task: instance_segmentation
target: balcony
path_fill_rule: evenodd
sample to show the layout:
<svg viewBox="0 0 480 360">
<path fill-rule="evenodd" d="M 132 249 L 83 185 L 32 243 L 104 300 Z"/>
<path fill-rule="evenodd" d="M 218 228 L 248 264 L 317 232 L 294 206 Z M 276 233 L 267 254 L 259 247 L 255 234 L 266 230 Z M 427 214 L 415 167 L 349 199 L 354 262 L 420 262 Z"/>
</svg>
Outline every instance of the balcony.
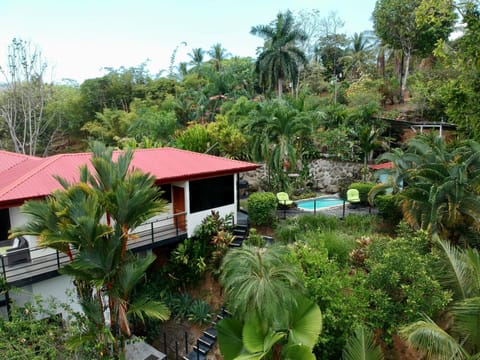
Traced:
<svg viewBox="0 0 480 360">
<path fill-rule="evenodd" d="M 33 248 L 22 249 L 15 251 L 11 251 L 7 254 L 0 255 L 0 273 L 9 285 L 21 286 L 52 277 L 57 275 L 60 268 L 69 261 L 68 257 L 64 254 L 54 250 L 46 248 L 33 247 Z M 186 215 L 183 213 L 168 215 L 154 221 L 144 223 L 135 230 L 132 234 L 136 235 L 137 238 L 129 241 L 128 248 L 133 251 L 140 251 L 166 245 L 183 240 L 187 237 Z"/>
</svg>

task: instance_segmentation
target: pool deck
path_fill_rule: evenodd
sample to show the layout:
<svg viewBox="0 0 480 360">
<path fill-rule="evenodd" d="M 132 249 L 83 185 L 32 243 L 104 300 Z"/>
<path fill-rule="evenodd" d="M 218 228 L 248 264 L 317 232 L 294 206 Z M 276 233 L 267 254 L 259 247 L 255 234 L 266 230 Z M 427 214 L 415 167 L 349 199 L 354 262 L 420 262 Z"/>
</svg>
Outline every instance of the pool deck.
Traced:
<svg viewBox="0 0 480 360">
<path fill-rule="evenodd" d="M 277 216 L 279 219 L 283 219 L 287 217 L 304 215 L 311 214 L 323 214 L 337 217 L 341 219 L 344 215 L 347 216 L 351 214 L 366 215 L 375 214 L 377 213 L 377 209 L 357 205 L 353 206 L 346 203 L 345 206 L 345 215 L 343 212 L 343 205 L 339 205 L 317 209 L 316 212 L 298 209 L 277 210 Z"/>
</svg>

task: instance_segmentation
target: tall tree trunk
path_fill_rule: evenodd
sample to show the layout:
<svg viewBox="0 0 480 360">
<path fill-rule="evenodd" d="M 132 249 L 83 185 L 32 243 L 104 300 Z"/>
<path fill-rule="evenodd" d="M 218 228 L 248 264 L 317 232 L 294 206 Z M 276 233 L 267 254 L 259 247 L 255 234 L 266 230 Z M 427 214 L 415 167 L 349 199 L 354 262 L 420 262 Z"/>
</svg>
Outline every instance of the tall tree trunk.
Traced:
<svg viewBox="0 0 480 360">
<path fill-rule="evenodd" d="M 283 84 L 283 78 L 281 77 L 280 76 L 277 83 L 278 87 L 277 89 L 278 97 L 279 98 L 283 97 L 282 96 Z"/>
<path fill-rule="evenodd" d="M 404 60 L 405 56 L 403 50 L 401 54 L 400 71 L 400 97 L 399 101 L 400 103 L 404 103 L 404 87 L 403 87 L 405 75 L 404 70 Z"/>
<path fill-rule="evenodd" d="M 411 51 L 409 48 L 408 50 L 405 54 L 405 58 L 404 71 L 402 79 L 401 88 L 402 93 L 401 95 L 402 103 L 403 101 L 405 96 L 407 81 L 408 76 L 409 72 L 409 67 L 411 55 Z"/>
</svg>

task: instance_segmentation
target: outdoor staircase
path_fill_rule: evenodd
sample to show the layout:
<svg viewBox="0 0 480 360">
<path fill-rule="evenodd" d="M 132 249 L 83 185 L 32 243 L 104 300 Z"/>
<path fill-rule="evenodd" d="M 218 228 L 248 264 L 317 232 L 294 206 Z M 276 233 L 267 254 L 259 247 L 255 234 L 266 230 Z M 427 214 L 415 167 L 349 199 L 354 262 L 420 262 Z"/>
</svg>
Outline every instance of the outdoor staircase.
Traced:
<svg viewBox="0 0 480 360">
<path fill-rule="evenodd" d="M 244 240 L 247 238 L 248 234 L 248 226 L 246 225 L 236 224 L 233 230 L 234 240 L 230 243 L 229 247 L 233 248 L 237 248 L 242 246 Z"/>
<path fill-rule="evenodd" d="M 196 345 L 193 346 L 193 350 L 182 358 L 185 360 L 206 360 L 208 352 L 210 351 L 217 341 L 217 335 L 216 324 L 224 318 L 230 317 L 231 315 L 223 306 L 221 310 L 212 322 L 212 326 L 203 331 L 203 333 L 201 337 L 197 339 Z M 248 225 L 236 224 L 233 230 L 234 239 L 229 246 L 231 248 L 238 248 L 243 245 L 243 241 L 248 237 L 248 232 L 249 228 Z"/>
<path fill-rule="evenodd" d="M 184 360 L 206 360 L 208 352 L 210 351 L 215 344 L 217 339 L 217 331 L 215 327 L 218 322 L 224 318 L 232 316 L 225 308 L 222 308 L 220 312 L 212 323 L 212 326 L 203 331 L 203 335 L 199 338 L 194 346 L 192 351 L 183 357 Z"/>
</svg>

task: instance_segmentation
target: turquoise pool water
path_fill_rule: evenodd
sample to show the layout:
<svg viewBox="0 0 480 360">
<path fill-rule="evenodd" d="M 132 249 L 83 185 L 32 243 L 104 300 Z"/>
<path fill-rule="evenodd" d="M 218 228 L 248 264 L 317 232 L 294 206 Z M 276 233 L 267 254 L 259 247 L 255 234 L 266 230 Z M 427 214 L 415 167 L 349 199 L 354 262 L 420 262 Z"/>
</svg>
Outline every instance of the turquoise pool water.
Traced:
<svg viewBox="0 0 480 360">
<path fill-rule="evenodd" d="M 323 198 L 318 198 L 314 199 L 297 201 L 297 206 L 301 209 L 309 211 L 314 211 L 315 209 L 319 209 L 334 206 L 341 205 L 343 204 L 343 200 L 338 198 L 339 197 L 321 197 Z"/>
</svg>

